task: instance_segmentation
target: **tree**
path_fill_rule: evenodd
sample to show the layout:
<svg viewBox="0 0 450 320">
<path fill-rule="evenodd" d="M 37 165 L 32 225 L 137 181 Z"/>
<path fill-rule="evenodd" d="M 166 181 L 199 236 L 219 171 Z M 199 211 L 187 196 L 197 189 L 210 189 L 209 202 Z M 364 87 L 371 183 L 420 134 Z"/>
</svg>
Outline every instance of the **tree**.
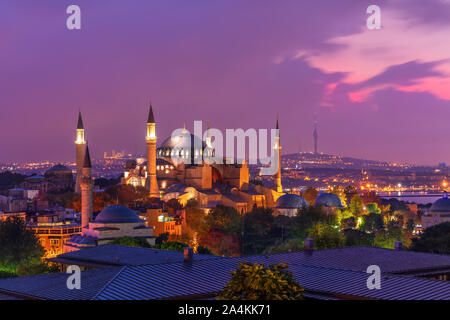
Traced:
<svg viewBox="0 0 450 320">
<path fill-rule="evenodd" d="M 238 267 L 232 274 L 230 281 L 224 287 L 217 299 L 222 300 L 298 300 L 302 299 L 304 289 L 300 286 L 294 278 L 291 272 L 287 270 L 287 264 L 270 265 L 267 267 L 261 264 L 239 263 Z"/>
<path fill-rule="evenodd" d="M 165 242 L 161 243 L 163 244 L 153 246 L 153 248 L 158 249 L 174 251 L 183 252 L 184 250 L 184 248 L 189 247 L 189 245 L 185 243 L 176 241 L 169 241 Z"/>
<path fill-rule="evenodd" d="M 278 242 L 274 245 L 267 248 L 263 251 L 263 254 L 270 254 L 283 253 L 301 251 L 304 249 L 304 244 L 300 239 L 296 238 L 292 239 L 290 239 L 283 242 Z"/>
<path fill-rule="evenodd" d="M 271 244 L 275 242 L 271 232 L 274 228 L 274 217 L 272 214 L 272 210 L 263 208 L 257 208 L 247 213 L 242 219 L 243 221 L 243 238 L 241 239 L 242 243 L 242 255 L 254 254 L 258 254 L 260 253 Z"/>
<path fill-rule="evenodd" d="M 308 235 L 311 229 L 318 223 L 326 224 L 332 226 L 338 226 L 338 217 L 331 212 L 327 213 L 323 207 L 310 207 L 299 209 L 297 216 L 292 218 L 292 222 L 290 228 L 290 236 L 294 238 L 298 238 L 304 240 Z"/>
<path fill-rule="evenodd" d="M 345 246 L 373 246 L 374 244 L 374 235 L 358 230 L 350 229 L 346 229 L 348 230 L 344 230 L 345 238 Z"/>
<path fill-rule="evenodd" d="M 341 219 L 341 229 L 352 229 L 356 227 L 356 219 L 354 217 L 351 217 L 347 218 Z"/>
<path fill-rule="evenodd" d="M 344 187 L 340 186 L 329 186 L 328 188 L 328 192 L 331 193 L 336 194 L 340 199 L 344 208 L 347 204 L 347 195 L 346 195 Z"/>
<path fill-rule="evenodd" d="M 238 236 L 240 230 L 241 224 L 241 217 L 239 213 L 234 208 L 221 205 L 217 205 L 205 218 L 202 227 L 203 231 L 207 232 L 211 229 L 216 229 L 224 231 L 224 232 L 233 236 Z"/>
<path fill-rule="evenodd" d="M 150 245 L 145 239 L 141 238 L 131 237 L 126 236 L 124 237 L 117 238 L 110 242 L 109 243 L 109 244 L 126 246 L 133 247 L 139 247 L 148 248 L 151 246 Z"/>
<path fill-rule="evenodd" d="M 374 191 L 370 191 L 368 192 L 367 192 L 362 195 L 362 200 L 363 198 L 364 203 L 376 203 L 381 206 L 382 200 Z"/>
<path fill-rule="evenodd" d="M 381 214 L 381 209 L 379 208 L 377 203 L 368 203 L 367 202 L 366 207 L 368 213 L 372 213 Z"/>
<path fill-rule="evenodd" d="M 343 247 L 345 239 L 343 233 L 338 229 L 326 224 L 321 223 L 317 223 L 314 227 L 309 233 L 309 237 L 314 239 L 314 247 L 318 249 L 339 248 Z"/>
<path fill-rule="evenodd" d="M 361 216 L 363 211 L 364 205 L 364 203 L 361 197 L 357 194 L 355 194 L 351 199 L 349 207 L 351 212 L 352 212 L 353 216 L 357 218 Z"/>
<path fill-rule="evenodd" d="M 302 197 L 308 202 L 308 204 L 312 206 L 314 203 L 318 195 L 318 191 L 315 188 L 309 187 L 302 193 Z"/>
<path fill-rule="evenodd" d="M 411 250 L 416 251 L 435 253 L 442 254 L 450 254 L 450 222 L 445 222 L 437 225 L 428 227 L 424 231 L 420 236 L 420 238 L 412 239 L 412 243 L 410 247 Z"/>
<path fill-rule="evenodd" d="M 361 220 L 361 224 L 359 225 L 359 229 L 363 231 L 369 232 L 373 232 L 382 229 L 384 226 L 384 224 L 382 215 L 373 212 L 366 215 L 362 216 Z"/>
<path fill-rule="evenodd" d="M 13 273 L 17 273 L 20 266 L 25 266 L 40 265 L 44 254 L 44 250 L 40 244 L 38 239 L 32 231 L 27 230 L 24 222 L 18 218 L 10 218 L 0 222 L 0 270 Z"/>
</svg>

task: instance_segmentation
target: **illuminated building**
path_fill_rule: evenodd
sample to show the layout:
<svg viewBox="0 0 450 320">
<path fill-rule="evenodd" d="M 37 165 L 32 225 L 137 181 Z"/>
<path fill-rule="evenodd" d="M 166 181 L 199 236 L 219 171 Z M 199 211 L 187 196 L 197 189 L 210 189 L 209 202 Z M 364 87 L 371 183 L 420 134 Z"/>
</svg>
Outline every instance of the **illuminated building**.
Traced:
<svg viewBox="0 0 450 320">
<path fill-rule="evenodd" d="M 426 229 L 425 228 L 446 222 L 450 222 L 450 200 L 448 196 L 446 192 L 443 197 L 439 199 L 434 202 L 429 210 L 423 214 L 421 218 L 422 222 L 422 228 Z"/>
<path fill-rule="evenodd" d="M 37 222 L 27 225 L 27 229 L 32 230 L 36 235 L 45 251 L 45 257 L 47 258 L 54 257 L 64 252 L 63 248 L 66 242 L 73 236 L 81 233 L 81 228 L 79 224 L 65 221 L 60 221 L 57 215 L 46 215 L 37 217 Z"/>
<path fill-rule="evenodd" d="M 233 207 L 241 213 L 251 210 L 254 206 L 267 207 L 273 207 L 277 198 L 282 195 L 281 174 L 281 166 L 279 166 L 276 174 L 272 177 L 275 184 L 274 190 L 266 187 L 249 184 L 249 169 L 246 162 L 241 163 L 211 164 L 206 159 L 215 156 L 215 152 L 212 147 L 209 123 L 205 141 L 189 132 L 184 128 L 179 135 L 169 137 L 162 142 L 160 146 L 156 149 L 156 125 L 152 107 L 151 105 L 147 121 L 147 132 L 146 136 L 147 150 L 147 159 L 139 159 L 127 162 L 121 183 L 136 186 L 144 186 L 149 192 L 149 197 L 155 197 L 158 191 L 158 197 L 167 202 L 171 199 L 176 199 L 184 205 L 191 199 L 197 200 L 203 209 L 207 212 L 218 204 L 222 204 Z M 279 152 L 280 161 L 281 148 L 279 136 L 277 134 L 275 147 Z M 279 129 L 278 120 L 275 128 Z"/>
</svg>

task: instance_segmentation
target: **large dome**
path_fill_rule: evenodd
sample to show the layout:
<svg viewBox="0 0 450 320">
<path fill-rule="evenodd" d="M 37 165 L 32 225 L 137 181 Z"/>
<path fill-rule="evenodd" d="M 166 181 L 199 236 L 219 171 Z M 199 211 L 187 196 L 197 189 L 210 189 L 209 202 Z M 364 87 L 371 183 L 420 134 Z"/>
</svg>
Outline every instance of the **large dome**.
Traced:
<svg viewBox="0 0 450 320">
<path fill-rule="evenodd" d="M 204 142 L 198 137 L 186 131 L 185 133 L 181 133 L 179 136 L 169 137 L 165 139 L 157 150 L 157 155 L 160 157 L 166 157 L 179 156 L 182 158 L 193 157 L 201 157 L 207 147 L 205 142 Z"/>
<path fill-rule="evenodd" d="M 276 207 L 279 208 L 293 209 L 302 208 L 308 205 L 307 201 L 302 197 L 298 195 L 294 194 L 285 194 L 277 199 L 276 203 Z"/>
<path fill-rule="evenodd" d="M 132 210 L 126 207 L 118 205 L 114 205 L 106 208 L 98 214 L 94 222 L 99 223 L 134 223 L 143 222 L 136 213 Z"/>
<path fill-rule="evenodd" d="M 315 202 L 315 206 L 319 206 L 332 207 L 341 208 L 344 206 L 343 205 L 340 199 L 336 194 L 330 193 L 322 193 L 316 198 Z"/>
<path fill-rule="evenodd" d="M 450 200 L 447 195 L 446 193 L 444 196 L 444 197 L 437 200 L 433 203 L 430 209 L 431 212 L 450 212 Z"/>
</svg>

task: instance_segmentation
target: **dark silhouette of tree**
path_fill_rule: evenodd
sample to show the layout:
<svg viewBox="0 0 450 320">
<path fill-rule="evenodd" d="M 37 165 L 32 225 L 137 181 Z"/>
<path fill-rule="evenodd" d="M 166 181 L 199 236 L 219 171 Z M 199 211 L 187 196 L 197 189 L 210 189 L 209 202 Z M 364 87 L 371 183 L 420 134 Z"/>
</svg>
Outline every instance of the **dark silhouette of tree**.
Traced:
<svg viewBox="0 0 450 320">
<path fill-rule="evenodd" d="M 220 300 L 301 300 L 304 290 L 294 278 L 291 272 L 287 270 L 287 264 L 281 264 L 265 266 L 257 263 L 252 264 L 248 263 L 239 263 L 238 268 L 232 273 L 232 277 L 224 287 L 217 299 Z"/>
<path fill-rule="evenodd" d="M 440 224 L 426 228 L 419 238 L 412 239 L 412 243 L 410 247 L 411 250 L 416 251 L 435 253 L 444 254 L 450 254 L 450 222 L 445 222 Z"/>
</svg>

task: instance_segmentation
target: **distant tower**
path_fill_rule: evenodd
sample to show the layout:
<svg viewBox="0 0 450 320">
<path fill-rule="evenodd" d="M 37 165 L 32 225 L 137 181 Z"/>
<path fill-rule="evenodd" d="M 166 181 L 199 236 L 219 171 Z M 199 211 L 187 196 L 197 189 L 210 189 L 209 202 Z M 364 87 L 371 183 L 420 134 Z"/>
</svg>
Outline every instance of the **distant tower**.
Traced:
<svg viewBox="0 0 450 320">
<path fill-rule="evenodd" d="M 280 142 L 279 126 L 278 119 L 278 115 L 277 117 L 276 124 L 277 134 L 275 138 L 275 144 L 274 149 L 278 149 L 278 168 L 277 172 L 274 177 L 275 179 L 276 188 L 277 192 L 282 193 L 281 173 L 281 152 L 282 148 Z"/>
<path fill-rule="evenodd" d="M 81 222 L 82 232 L 89 226 L 89 222 L 92 220 L 93 206 L 93 191 L 92 168 L 91 162 L 88 145 L 86 147 L 85 155 L 82 170 L 82 177 L 80 182 L 81 192 Z"/>
<path fill-rule="evenodd" d="M 77 166 L 75 192 L 79 194 L 81 190 L 80 187 L 80 183 L 82 176 L 82 172 L 85 155 L 85 151 L 86 145 L 84 134 L 84 127 L 81 114 L 81 111 L 79 111 L 78 124 L 77 123 L 76 138 L 76 142 L 75 140 L 76 148 L 76 168 Z"/>
<path fill-rule="evenodd" d="M 150 108 L 147 123 L 147 133 L 146 137 L 147 149 L 147 178 L 146 185 L 148 192 L 149 190 L 150 197 L 154 197 L 159 198 L 160 196 L 156 173 L 156 143 L 157 139 L 155 129 L 156 131 L 154 116 L 151 101 L 150 104 Z"/>
<path fill-rule="evenodd" d="M 318 152 L 318 139 L 317 124 L 317 120 L 314 120 L 314 129 L 313 133 L 314 143 L 314 153 L 317 154 Z"/>
</svg>

